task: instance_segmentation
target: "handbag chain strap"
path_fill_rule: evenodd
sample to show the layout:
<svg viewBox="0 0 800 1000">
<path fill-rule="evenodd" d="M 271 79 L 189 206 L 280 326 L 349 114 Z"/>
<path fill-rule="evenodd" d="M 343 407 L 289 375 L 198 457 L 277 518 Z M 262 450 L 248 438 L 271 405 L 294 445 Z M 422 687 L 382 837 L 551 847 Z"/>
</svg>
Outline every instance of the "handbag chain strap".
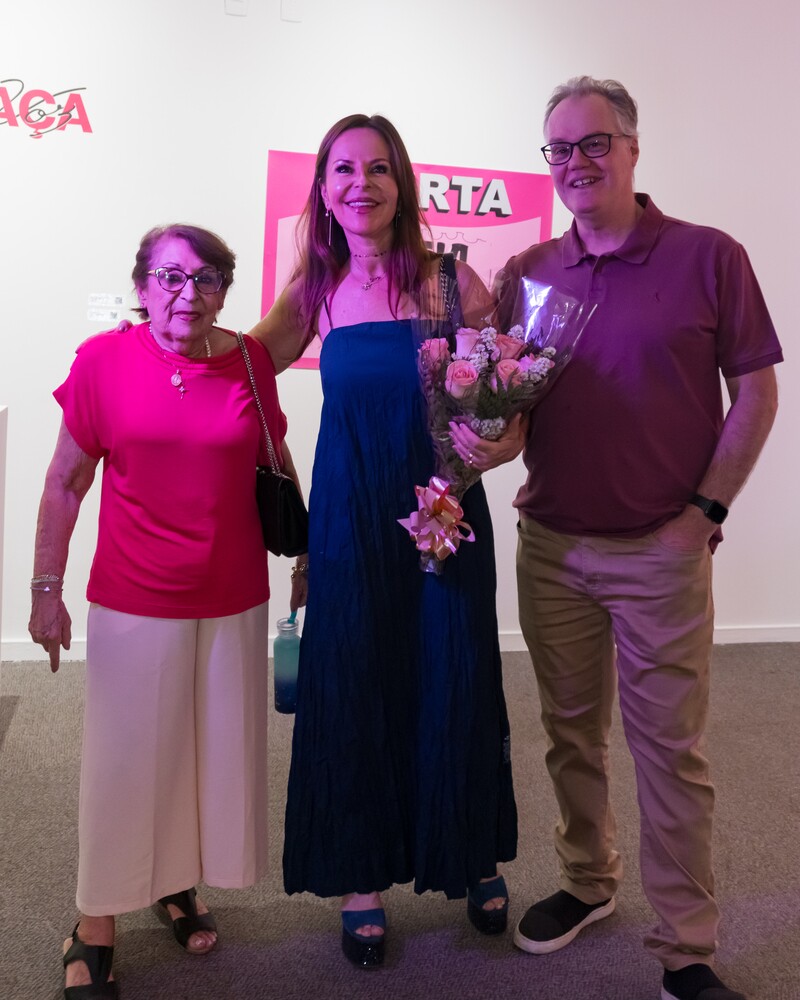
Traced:
<svg viewBox="0 0 800 1000">
<path fill-rule="evenodd" d="M 248 350 L 242 332 L 237 332 L 236 336 L 244 359 L 253 393 L 265 436 L 270 465 L 273 473 L 286 478 L 277 459 L 261 403 Z"/>
<path fill-rule="evenodd" d="M 441 292 L 448 325 L 447 330 L 447 337 L 449 349 L 455 351 L 457 330 L 464 326 L 464 320 L 455 265 L 455 257 L 451 254 L 443 254 L 440 258 L 439 276 Z"/>
<path fill-rule="evenodd" d="M 447 318 L 453 327 L 453 310 L 455 302 L 455 290 L 454 283 L 450 281 L 447 272 L 447 266 L 444 254 L 440 259 L 439 276 L 443 302 Z"/>
</svg>

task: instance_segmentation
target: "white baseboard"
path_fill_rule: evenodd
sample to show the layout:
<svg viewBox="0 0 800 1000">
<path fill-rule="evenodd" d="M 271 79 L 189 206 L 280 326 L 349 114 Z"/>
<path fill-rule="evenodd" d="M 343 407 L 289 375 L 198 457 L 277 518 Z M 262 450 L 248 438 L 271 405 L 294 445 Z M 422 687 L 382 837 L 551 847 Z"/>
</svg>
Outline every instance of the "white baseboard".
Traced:
<svg viewBox="0 0 800 1000">
<path fill-rule="evenodd" d="M 2 644 L 2 662 L 43 661 L 48 660 L 48 654 L 38 645 L 29 640 L 4 640 Z M 86 641 L 73 641 L 70 650 L 66 651 L 62 649 L 60 658 L 62 662 L 85 660 Z"/>
<path fill-rule="evenodd" d="M 753 643 L 800 643 L 800 625 L 789 625 L 785 626 L 724 626 L 714 629 L 714 645 Z M 525 651 L 526 647 L 521 632 L 509 632 L 500 633 L 500 645 L 501 651 L 508 652 Z"/>
<path fill-rule="evenodd" d="M 749 643 L 800 643 L 800 625 L 784 625 L 782 626 L 726 626 L 715 629 L 714 636 L 714 643 L 718 645 Z"/>
<path fill-rule="evenodd" d="M 800 643 L 800 625 L 785 625 L 781 626 L 724 626 L 714 629 L 714 643 L 720 645 L 738 643 Z M 9 662 L 34 661 L 46 661 L 47 655 L 41 647 L 29 641 L 22 640 L 16 641 L 3 641 L 2 648 L 2 660 Z M 499 637 L 501 651 L 510 652 L 526 651 L 526 647 L 520 631 L 504 631 Z M 61 657 L 62 661 L 85 660 L 86 642 L 76 640 L 69 651 L 62 651 Z M 270 636 L 269 651 L 271 656 L 274 636 Z"/>
</svg>

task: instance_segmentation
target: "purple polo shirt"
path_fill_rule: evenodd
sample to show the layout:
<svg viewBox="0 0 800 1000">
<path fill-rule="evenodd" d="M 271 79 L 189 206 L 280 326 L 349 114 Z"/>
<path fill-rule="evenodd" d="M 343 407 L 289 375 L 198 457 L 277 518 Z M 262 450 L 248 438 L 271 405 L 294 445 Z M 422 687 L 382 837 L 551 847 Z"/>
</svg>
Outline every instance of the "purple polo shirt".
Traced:
<svg viewBox="0 0 800 1000">
<path fill-rule="evenodd" d="M 720 376 L 737 377 L 782 361 L 782 350 L 748 258 L 742 247 L 723 232 L 665 217 L 645 194 L 636 197 L 645 210 L 625 243 L 616 252 L 596 257 L 584 251 L 575 225 L 561 237 L 536 246 L 511 259 L 498 277 L 500 328 L 511 326 L 519 276 L 530 277 L 597 305 L 571 360 L 548 395 L 533 412 L 524 459 L 529 474 L 514 503 L 520 513 L 562 533 L 641 537 L 681 512 L 707 470 L 724 422 Z"/>
</svg>

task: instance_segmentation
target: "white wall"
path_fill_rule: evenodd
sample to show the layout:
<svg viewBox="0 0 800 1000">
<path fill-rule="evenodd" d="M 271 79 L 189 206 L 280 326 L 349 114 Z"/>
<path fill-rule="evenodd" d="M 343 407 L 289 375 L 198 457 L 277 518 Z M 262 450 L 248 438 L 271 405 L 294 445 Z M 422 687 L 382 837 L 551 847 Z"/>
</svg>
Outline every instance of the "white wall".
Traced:
<svg viewBox="0 0 800 1000">
<path fill-rule="evenodd" d="M 7 426 L 8 411 L 6 406 L 0 406 L 0 568 L 3 561 L 3 528 L 5 512 L 5 482 L 6 460 Z M 2 621 L 2 603 L 3 583 L 2 574 L 0 574 L 0 625 Z M 2 636 L 0 632 L 0 660 L 2 660 Z M 0 668 L 0 684 L 2 680 L 2 673 Z"/>
<path fill-rule="evenodd" d="M 620 78 L 639 101 L 642 151 L 636 181 L 666 213 L 723 228 L 748 247 L 789 359 L 779 372 L 783 400 L 778 422 L 750 485 L 734 507 L 716 563 L 717 639 L 799 640 L 800 618 L 793 571 L 800 560 L 800 474 L 797 461 L 798 387 L 793 270 L 800 201 L 795 177 L 800 151 L 794 96 L 800 86 L 798 6 L 769 1 L 758 5 L 730 0 L 674 0 L 668 3 L 582 0 L 544 4 L 529 0 L 349 0 L 298 0 L 302 23 L 282 22 L 280 0 L 247 0 L 247 17 L 225 16 L 225 0 L 33 0 L 4 8 L 0 52 L 0 79 L 21 78 L 27 86 L 55 90 L 81 86 L 93 133 L 87 136 L 75 127 L 33 141 L 23 128 L 1 126 L 0 272 L 4 277 L 4 359 L 0 373 L 0 403 L 9 404 L 3 648 L 6 659 L 27 656 L 28 587 L 37 503 L 60 417 L 50 392 L 64 378 L 77 342 L 103 325 L 87 322 L 87 296 L 93 292 L 130 293 L 129 276 L 138 239 L 150 225 L 181 219 L 217 229 L 239 254 L 237 280 L 221 320 L 230 327 L 250 328 L 259 311 L 267 149 L 314 151 L 330 123 L 351 111 L 382 112 L 395 122 L 416 161 L 542 172 L 541 111 L 553 86 L 578 72 Z M 516 521 L 509 504 L 523 475 L 519 464 L 487 476 L 497 536 L 500 623 L 506 647 L 519 647 L 513 565 Z M 290 444 L 308 484 L 320 402 L 317 373 L 293 370 L 280 379 L 281 398 L 290 420 Z M 86 500 L 73 542 L 66 592 L 77 641 L 85 635 L 84 593 L 93 544 L 98 488 Z M 288 560 L 273 569 L 273 619 L 286 611 Z M 562 232 L 569 220 L 559 206 L 553 231 Z"/>
</svg>

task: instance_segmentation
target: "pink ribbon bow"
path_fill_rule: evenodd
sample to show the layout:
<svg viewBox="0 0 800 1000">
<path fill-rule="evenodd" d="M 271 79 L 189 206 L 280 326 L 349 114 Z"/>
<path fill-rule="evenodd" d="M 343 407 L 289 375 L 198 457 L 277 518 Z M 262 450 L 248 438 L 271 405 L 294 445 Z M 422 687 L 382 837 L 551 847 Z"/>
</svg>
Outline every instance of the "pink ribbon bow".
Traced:
<svg viewBox="0 0 800 1000">
<path fill-rule="evenodd" d="M 449 483 L 435 476 L 430 479 L 428 486 L 415 486 L 418 503 L 418 510 L 411 513 L 408 518 L 398 519 L 398 523 L 405 528 L 414 540 L 419 551 L 435 555 L 437 559 L 443 560 L 456 551 L 461 541 L 474 541 L 475 537 L 471 528 L 463 519 L 463 511 L 457 499 L 449 493 Z"/>
</svg>

